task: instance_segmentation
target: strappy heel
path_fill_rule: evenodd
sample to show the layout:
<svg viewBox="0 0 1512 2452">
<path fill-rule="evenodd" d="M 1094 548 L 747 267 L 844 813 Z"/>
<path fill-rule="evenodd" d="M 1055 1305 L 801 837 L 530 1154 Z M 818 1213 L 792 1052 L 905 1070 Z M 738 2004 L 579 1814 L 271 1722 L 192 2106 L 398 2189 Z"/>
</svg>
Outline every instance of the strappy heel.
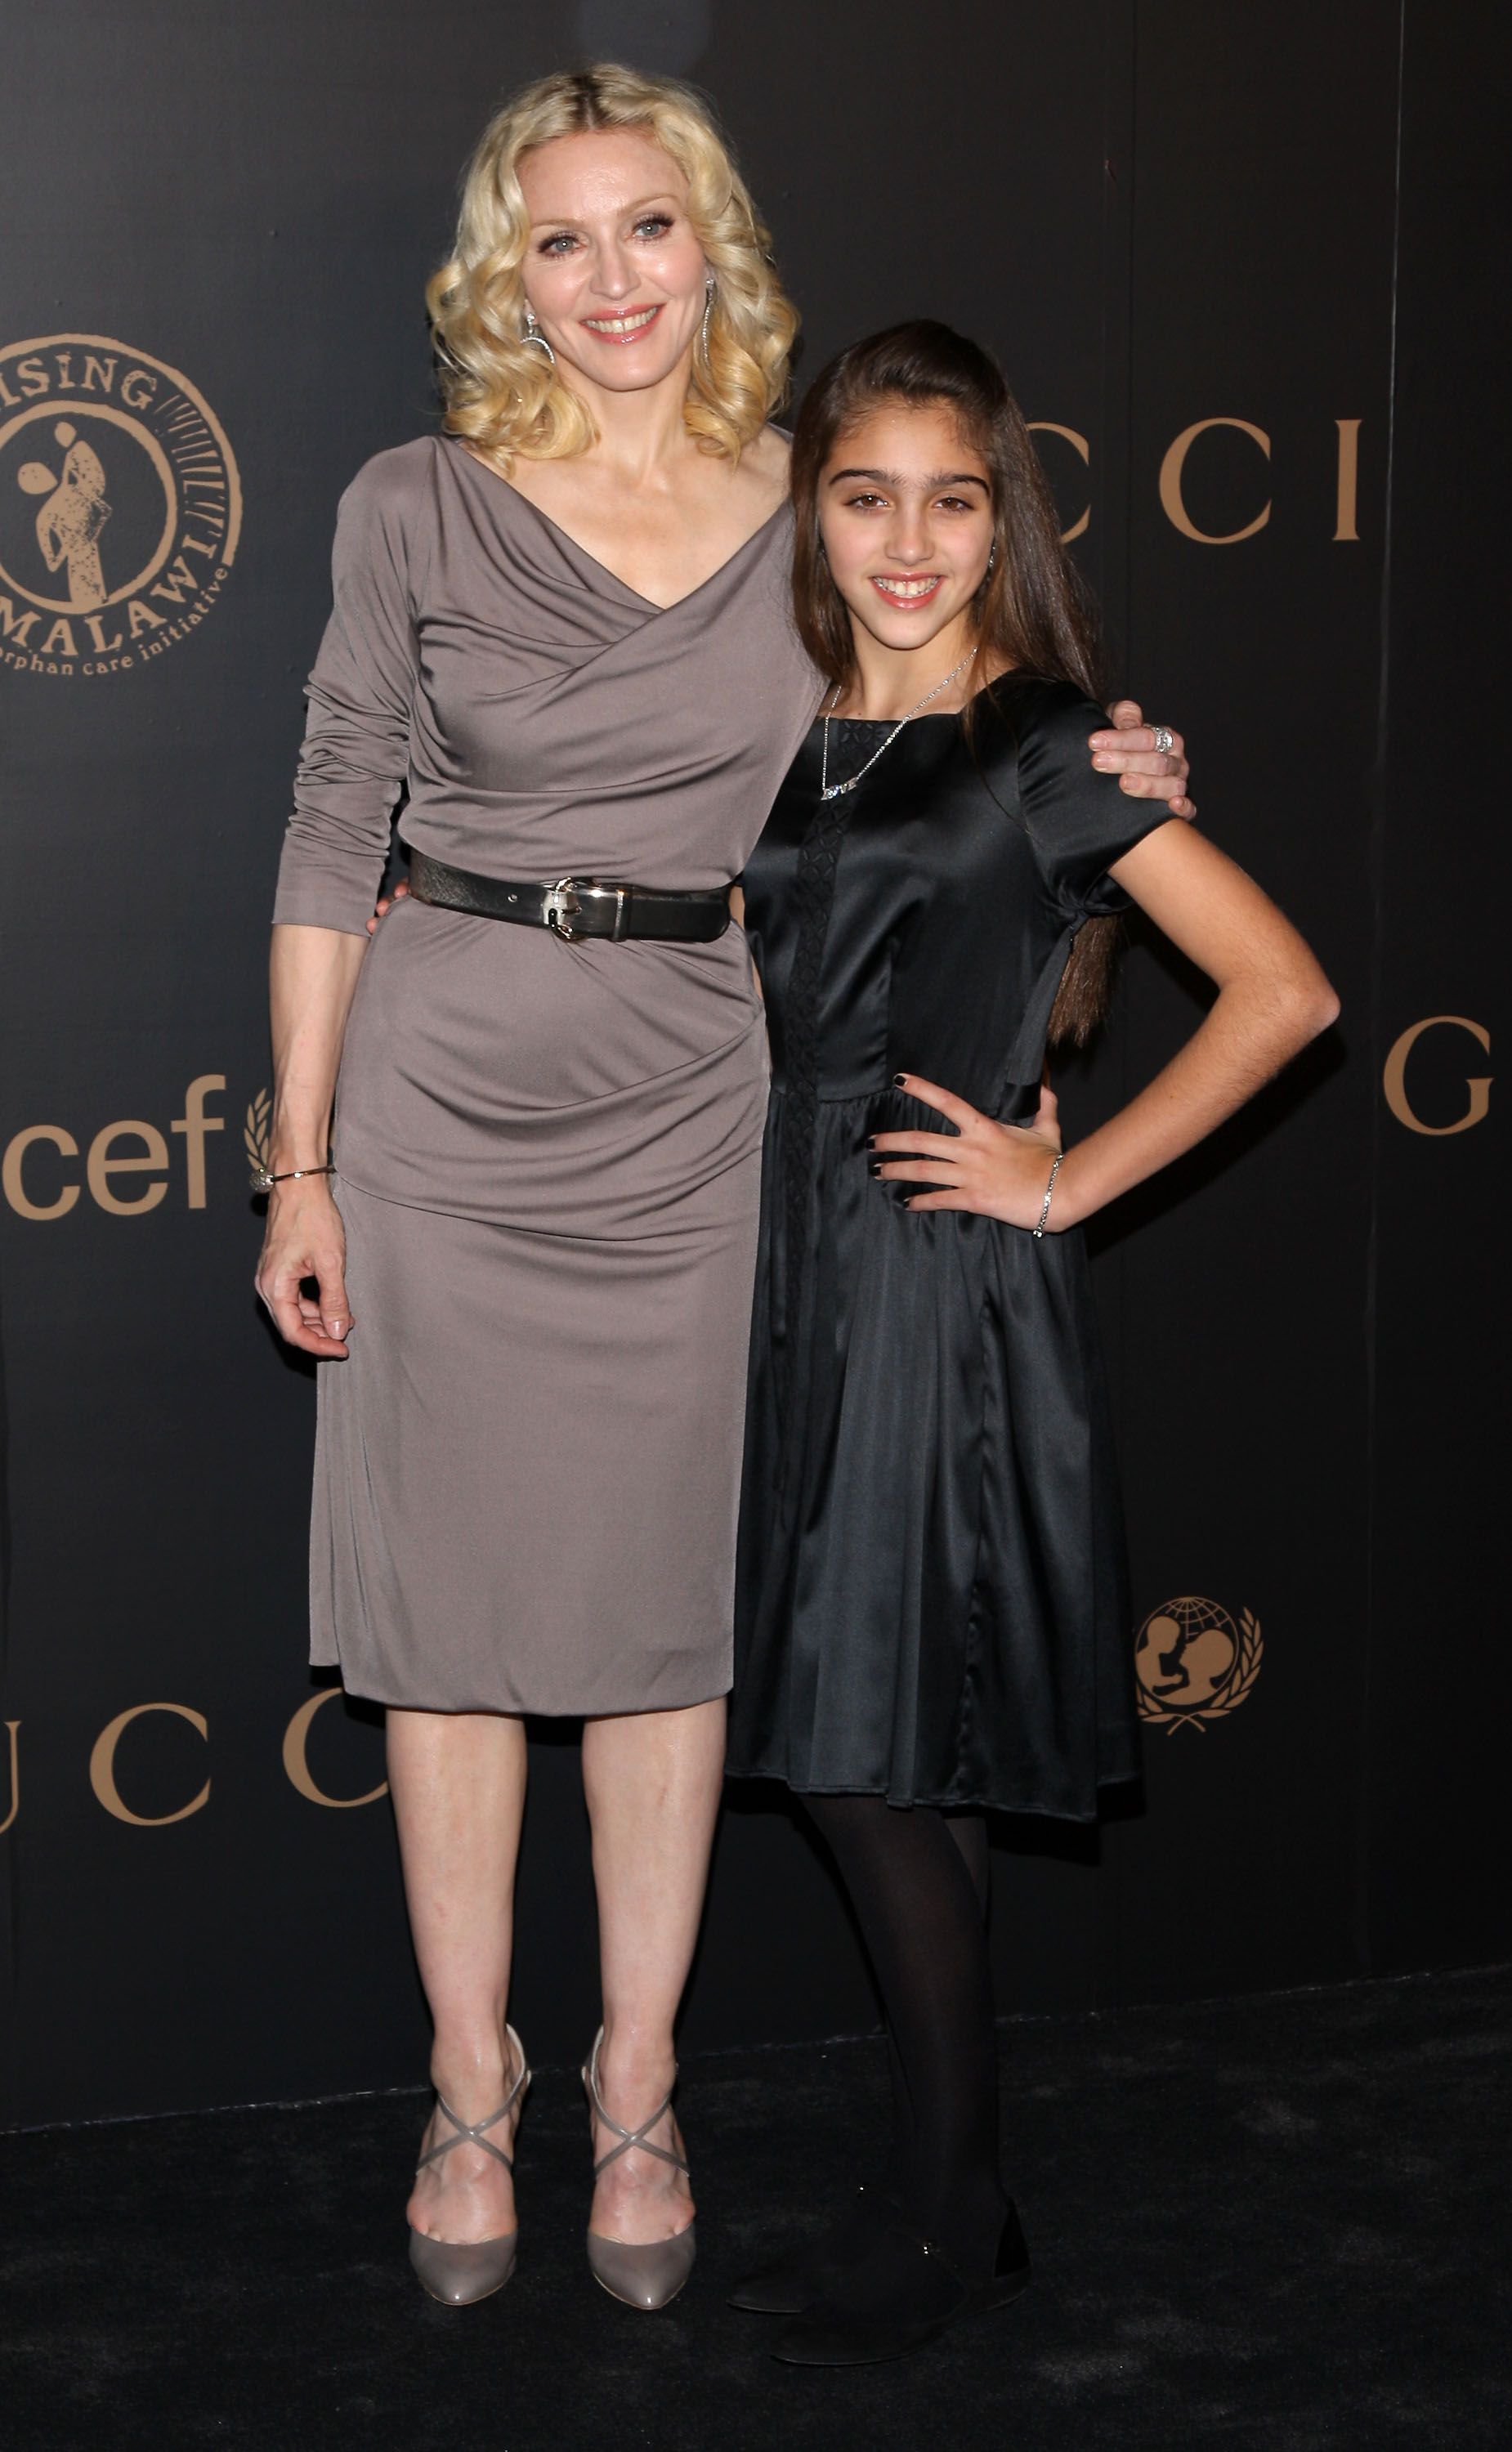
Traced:
<svg viewBox="0 0 1512 2452">
<path fill-rule="evenodd" d="M 602 2287 L 622 2303 L 644 2311 L 655 2311 L 670 2304 L 686 2285 L 696 2256 L 696 2220 L 666 2240 L 643 2244 L 614 2241 L 588 2228 L 586 2241 L 589 2267 Z M 687 2175 L 690 2167 L 681 2155 L 648 2142 L 648 2133 L 672 2106 L 671 2090 L 650 2117 L 634 2130 L 626 2129 L 605 2110 L 598 2086 L 598 2062 L 604 2029 L 600 2027 L 581 2076 L 592 2111 L 620 2141 L 594 2163 L 594 2178 L 633 2148 L 654 2156 Z"/>
<path fill-rule="evenodd" d="M 500 2290 L 511 2279 L 516 2260 L 519 2229 L 482 2242 L 450 2243 L 420 2232 L 410 2225 L 409 2251 L 411 2264 L 427 2294 L 452 2307 L 474 2304 Z M 522 2045 L 513 2027 L 506 2026 L 506 2033 L 519 2066 L 505 2103 L 494 2113 L 475 2124 L 463 2123 L 437 2091 L 437 2106 L 456 2131 L 432 2146 L 419 2159 L 416 2172 L 438 2161 L 461 2143 L 474 2144 L 501 2163 L 513 2177 L 514 2158 L 482 2133 L 508 2116 L 528 2087 L 531 2076 Z"/>
</svg>

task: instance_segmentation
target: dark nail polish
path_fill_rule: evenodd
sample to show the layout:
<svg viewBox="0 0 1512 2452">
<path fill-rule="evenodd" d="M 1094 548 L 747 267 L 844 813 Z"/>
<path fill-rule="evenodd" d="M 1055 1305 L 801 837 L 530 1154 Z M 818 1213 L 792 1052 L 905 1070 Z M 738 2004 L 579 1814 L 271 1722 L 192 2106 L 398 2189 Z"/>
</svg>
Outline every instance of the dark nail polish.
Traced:
<svg viewBox="0 0 1512 2452">
<path fill-rule="evenodd" d="M 869 1137 L 866 1143 L 867 1148 L 875 1150 L 876 1144 L 876 1137 Z"/>
<path fill-rule="evenodd" d="M 902 1073 L 896 1073 L 893 1077 L 893 1086 L 900 1088 L 905 1087 L 908 1077 Z"/>
<path fill-rule="evenodd" d="M 870 1174 L 874 1178 L 880 1178 L 882 1172 L 881 1162 L 874 1160 L 870 1166 Z"/>
</svg>

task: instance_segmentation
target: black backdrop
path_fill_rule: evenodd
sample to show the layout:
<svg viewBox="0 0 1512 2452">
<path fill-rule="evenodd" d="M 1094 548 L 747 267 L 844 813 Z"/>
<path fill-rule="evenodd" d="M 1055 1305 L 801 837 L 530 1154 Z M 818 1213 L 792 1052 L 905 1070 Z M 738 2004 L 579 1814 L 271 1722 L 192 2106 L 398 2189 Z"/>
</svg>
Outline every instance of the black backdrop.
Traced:
<svg viewBox="0 0 1512 2452">
<path fill-rule="evenodd" d="M 313 1688 L 303 1656 L 311 1376 L 271 1343 L 248 1290 L 258 1234 L 243 1145 L 266 1082 L 264 930 L 339 490 L 363 459 L 432 417 L 420 289 L 447 238 L 458 168 L 495 98 L 521 78 L 595 52 L 693 73 L 720 103 L 804 313 L 806 363 L 903 313 L 941 313 L 990 341 L 1014 379 L 1110 620 L 1120 677 L 1194 739 L 1203 822 L 1279 896 L 1317 944 L 1345 1000 L 1342 1026 L 1237 1125 L 1094 1229 L 1128 1480 L 1149 1732 L 1147 1797 L 1093 1833 L 1006 1823 L 997 1835 L 995 1934 L 1003 2006 L 1030 2009 L 1261 1987 L 1504 1954 L 1506 1645 L 1498 1618 L 1497 1106 L 1488 1103 L 1502 980 L 1505 476 L 1498 287 L 1510 193 L 1501 13 L 1332 0 L 1305 12 L 1180 0 L 882 0 L 865 9 L 431 0 L 55 0 L 9 11 L 0 160 L 7 238 L 0 352 L 0 693 L 6 738 L 5 1345 L 10 1631 L 0 1710 L 5 2117 L 29 2122 L 410 2082 L 423 2073 L 424 2028 L 404 1937 L 376 1717 Z M 771 1795 L 733 1797 L 683 2032 L 687 2047 L 856 2029 L 874 2015 L 858 1955 L 817 1862 Z M 542 2060 L 579 2048 L 594 2021 L 592 1900 L 574 1747 L 548 1728 L 535 1743 L 515 2012 Z M 1064 1088 L 1083 1123 L 1159 1063 L 1198 1010 L 1193 979 L 1141 942 L 1126 960 L 1116 1030 Z M 91 539 L 88 464 L 62 484 L 82 436 L 111 510 Z"/>
</svg>

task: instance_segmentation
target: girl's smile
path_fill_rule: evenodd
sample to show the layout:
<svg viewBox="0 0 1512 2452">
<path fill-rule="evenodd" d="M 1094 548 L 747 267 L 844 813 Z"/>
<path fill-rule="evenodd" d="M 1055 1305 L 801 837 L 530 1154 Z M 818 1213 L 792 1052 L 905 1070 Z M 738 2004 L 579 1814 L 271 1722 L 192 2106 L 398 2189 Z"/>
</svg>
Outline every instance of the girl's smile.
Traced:
<svg viewBox="0 0 1512 2452">
<path fill-rule="evenodd" d="M 885 601 L 904 610 L 917 609 L 929 603 L 945 583 L 945 574 L 937 572 L 920 576 L 874 573 L 871 575 L 871 584 Z"/>
</svg>

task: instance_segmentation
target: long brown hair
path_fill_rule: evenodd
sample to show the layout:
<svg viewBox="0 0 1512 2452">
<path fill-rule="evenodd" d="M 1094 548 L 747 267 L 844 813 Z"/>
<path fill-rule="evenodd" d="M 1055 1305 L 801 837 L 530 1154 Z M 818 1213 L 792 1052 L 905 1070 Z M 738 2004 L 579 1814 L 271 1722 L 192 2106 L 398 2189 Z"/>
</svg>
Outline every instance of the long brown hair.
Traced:
<svg viewBox="0 0 1512 2452">
<path fill-rule="evenodd" d="M 991 479 L 995 551 L 972 608 L 983 662 L 1072 683 L 1100 702 L 1102 675 L 1096 609 L 1061 540 L 1053 502 L 1026 423 L 1000 370 L 984 349 L 940 322 L 919 319 L 854 343 L 827 366 L 807 393 L 795 425 L 791 484 L 796 522 L 794 567 L 795 622 L 810 657 L 832 686 L 849 685 L 856 668 L 851 619 L 823 552 L 818 523 L 819 480 L 840 439 L 880 407 L 895 403 L 913 408 L 946 407 L 986 465 Z M 1084 1044 L 1106 1010 L 1120 931 L 1118 920 L 1087 920 L 1076 936 L 1051 1016 L 1050 1038 Z M 992 698 L 980 691 L 962 713 L 969 738 Z"/>
</svg>

